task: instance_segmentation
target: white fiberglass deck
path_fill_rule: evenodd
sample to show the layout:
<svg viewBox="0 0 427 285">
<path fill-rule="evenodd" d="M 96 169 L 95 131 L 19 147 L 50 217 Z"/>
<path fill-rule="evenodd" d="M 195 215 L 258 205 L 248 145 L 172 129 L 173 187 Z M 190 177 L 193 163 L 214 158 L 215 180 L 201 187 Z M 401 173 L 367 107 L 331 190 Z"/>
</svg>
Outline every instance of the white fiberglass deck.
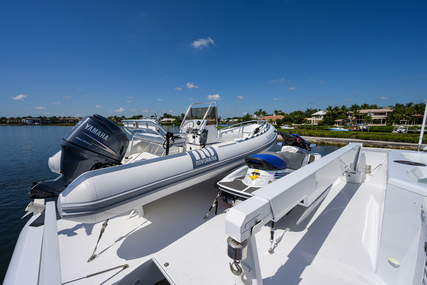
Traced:
<svg viewBox="0 0 427 285">
<path fill-rule="evenodd" d="M 398 161 L 408 159 L 408 152 L 363 148 L 369 173 L 363 183 L 346 183 L 346 176 L 338 176 L 332 185 L 308 208 L 299 205 L 275 223 L 274 254 L 269 254 L 270 242 L 270 228 L 264 225 L 255 236 L 263 284 L 422 284 L 426 255 L 425 250 L 427 229 L 424 221 L 427 187 L 423 181 L 423 170 L 416 172 L 417 165 L 402 164 Z M 62 284 L 168 284 L 166 279 L 172 284 L 234 284 L 235 278 L 228 264 L 233 261 L 227 255 L 226 217 L 230 207 L 220 200 L 217 215 L 212 210 L 207 220 L 203 219 L 218 191 L 213 185 L 226 174 L 214 178 L 155 201 L 144 206 L 144 217 L 135 216 L 130 218 L 126 215 L 110 219 L 96 250 L 99 257 L 88 263 L 99 236 L 102 224 L 85 224 L 62 220 L 57 221 L 59 241 Z M 25 238 L 26 231 L 30 231 L 28 244 L 14 255 L 40 256 L 28 253 L 36 249 L 44 227 L 26 227 L 22 234 Z M 36 280 L 38 272 L 29 267 L 26 276 L 18 276 L 17 281 Z M 421 163 L 426 159 L 426 155 L 417 154 L 410 160 Z M 231 210 L 242 209 L 246 201 Z M 124 269 L 120 267 L 126 264 L 130 267 Z M 283 178 L 278 181 L 289 182 Z"/>
<path fill-rule="evenodd" d="M 91 262 L 87 263 L 97 241 L 102 224 L 78 224 L 68 221 L 58 220 L 59 241 L 61 250 L 61 260 L 62 282 L 66 284 L 114 284 L 147 260 L 154 259 L 168 277 L 176 284 L 232 284 L 233 278 L 229 268 L 230 258 L 226 255 L 227 247 L 224 226 L 227 207 L 225 203 L 220 202 L 217 217 L 213 209 L 207 220 L 202 220 L 218 191 L 212 186 L 220 176 L 149 204 L 144 207 L 145 216 L 129 218 L 124 216 L 110 220 L 97 249 L 98 257 Z M 276 223 L 274 254 L 269 255 L 270 241 L 269 227 L 265 227 L 256 235 L 263 282 L 265 284 L 382 284 L 375 274 L 375 260 L 385 186 L 376 180 L 385 180 L 384 164 L 366 184 L 348 184 L 338 179 L 307 215 L 303 216 L 304 207 L 298 206 L 286 216 Z M 368 164 L 377 165 L 387 163 L 386 152 L 376 152 L 368 155 Z M 118 269 L 87 278 L 87 275 L 128 263 L 130 267 L 124 270 Z M 138 279 L 131 274 L 119 283 L 132 284 Z M 139 276 L 142 282 L 146 277 Z"/>
</svg>

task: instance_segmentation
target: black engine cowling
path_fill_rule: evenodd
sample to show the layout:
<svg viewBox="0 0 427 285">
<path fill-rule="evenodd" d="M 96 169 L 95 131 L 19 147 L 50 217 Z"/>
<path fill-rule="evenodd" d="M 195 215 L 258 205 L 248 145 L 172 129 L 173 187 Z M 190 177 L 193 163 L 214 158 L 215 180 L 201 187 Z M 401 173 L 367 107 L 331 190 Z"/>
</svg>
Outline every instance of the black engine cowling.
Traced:
<svg viewBox="0 0 427 285">
<path fill-rule="evenodd" d="M 37 198 L 43 198 L 56 197 L 76 178 L 80 175 L 88 171 L 109 166 L 120 164 L 122 160 L 129 143 L 127 136 L 117 125 L 106 118 L 98 115 L 84 117 L 61 141 L 60 176 L 54 180 L 43 181 L 33 184 L 30 188 L 30 196 L 32 199 Z"/>
</svg>

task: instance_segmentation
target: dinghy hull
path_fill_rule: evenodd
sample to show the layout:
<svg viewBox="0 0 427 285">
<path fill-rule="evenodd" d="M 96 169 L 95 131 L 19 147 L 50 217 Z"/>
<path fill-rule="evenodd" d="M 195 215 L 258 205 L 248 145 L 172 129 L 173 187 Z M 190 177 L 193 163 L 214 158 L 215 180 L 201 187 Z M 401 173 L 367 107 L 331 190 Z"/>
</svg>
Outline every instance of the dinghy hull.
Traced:
<svg viewBox="0 0 427 285">
<path fill-rule="evenodd" d="M 273 127 L 269 125 L 262 134 L 251 138 L 216 144 L 204 148 L 129 164 L 92 171 L 82 174 L 65 189 L 57 199 L 57 208 L 62 218 L 87 223 L 95 223 L 145 205 L 153 201 L 210 178 L 244 163 L 244 158 L 253 154 L 266 151 L 276 142 L 277 133 Z"/>
</svg>

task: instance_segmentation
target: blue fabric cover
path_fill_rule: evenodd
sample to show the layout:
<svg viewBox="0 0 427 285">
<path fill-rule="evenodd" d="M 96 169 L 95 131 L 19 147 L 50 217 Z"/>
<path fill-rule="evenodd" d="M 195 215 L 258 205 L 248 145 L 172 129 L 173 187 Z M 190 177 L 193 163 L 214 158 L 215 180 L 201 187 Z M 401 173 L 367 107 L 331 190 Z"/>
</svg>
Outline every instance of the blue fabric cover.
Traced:
<svg viewBox="0 0 427 285">
<path fill-rule="evenodd" d="M 250 158 L 254 157 L 262 159 L 271 165 L 279 170 L 288 168 L 287 164 L 279 157 L 275 156 L 276 155 L 267 154 L 263 153 L 265 154 L 261 154 L 251 155 L 253 156 L 249 157 L 249 162 L 250 160 Z"/>
</svg>

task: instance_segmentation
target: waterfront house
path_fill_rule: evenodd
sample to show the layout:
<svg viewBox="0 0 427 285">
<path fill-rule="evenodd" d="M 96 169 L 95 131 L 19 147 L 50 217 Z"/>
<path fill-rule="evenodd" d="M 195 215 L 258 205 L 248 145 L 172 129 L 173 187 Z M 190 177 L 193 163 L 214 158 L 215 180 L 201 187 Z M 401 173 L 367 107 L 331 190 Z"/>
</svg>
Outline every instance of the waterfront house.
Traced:
<svg viewBox="0 0 427 285">
<path fill-rule="evenodd" d="M 164 118 L 160 120 L 160 123 L 171 123 L 175 121 L 175 119 L 173 118 Z"/>
<path fill-rule="evenodd" d="M 311 118 L 307 118 L 308 123 L 314 125 L 318 125 L 319 122 L 323 119 L 326 114 L 326 111 L 322 111 L 322 110 L 312 114 Z"/>
<path fill-rule="evenodd" d="M 21 121 L 22 124 L 31 125 L 38 125 L 45 124 L 49 124 L 52 122 L 48 119 L 46 118 L 37 117 L 39 118 L 22 118 Z"/>
<path fill-rule="evenodd" d="M 388 117 L 390 116 L 393 111 L 394 110 L 390 107 L 384 107 L 386 108 L 378 109 L 363 109 L 359 111 L 359 116 L 358 116 L 356 124 L 362 124 L 367 122 L 364 122 L 364 117 L 367 115 L 371 117 L 372 121 L 372 122 L 368 123 L 369 126 L 386 126 Z"/>
<path fill-rule="evenodd" d="M 283 119 L 284 117 L 283 115 L 279 115 L 273 114 L 274 115 L 264 116 L 259 119 L 262 120 L 266 120 L 268 122 L 273 123 L 271 124 L 276 125 L 276 120 L 279 119 Z"/>
<path fill-rule="evenodd" d="M 58 123 L 71 124 L 75 124 L 79 122 L 80 120 L 80 118 L 58 118 Z"/>
</svg>

